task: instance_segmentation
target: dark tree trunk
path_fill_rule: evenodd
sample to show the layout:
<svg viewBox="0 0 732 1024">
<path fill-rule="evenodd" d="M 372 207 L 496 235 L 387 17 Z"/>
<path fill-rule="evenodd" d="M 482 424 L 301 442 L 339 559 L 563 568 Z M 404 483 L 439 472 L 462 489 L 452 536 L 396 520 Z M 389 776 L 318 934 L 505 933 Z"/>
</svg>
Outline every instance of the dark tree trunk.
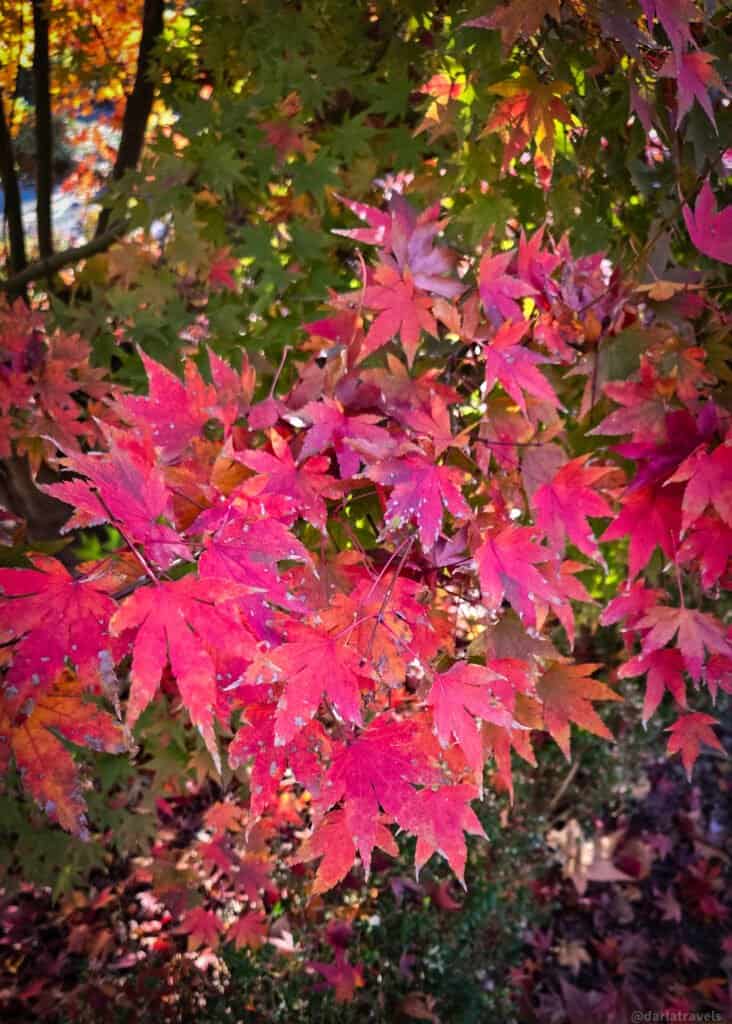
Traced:
<svg viewBox="0 0 732 1024">
<path fill-rule="evenodd" d="M 145 0 L 142 31 L 135 82 L 126 104 L 118 153 L 112 173 L 112 181 L 119 180 L 126 171 L 136 167 L 141 155 L 147 123 L 153 103 L 155 87 L 150 76 L 152 51 L 163 27 L 164 0 Z M 96 230 L 96 236 L 104 234 L 109 226 L 110 210 L 104 207 L 100 215 Z"/>
<path fill-rule="evenodd" d="M 8 225 L 9 255 L 8 263 L 11 274 L 15 275 L 23 271 L 27 264 L 22 216 L 21 198 L 10 131 L 5 116 L 2 93 L 0 90 L 0 177 L 2 181 L 5 206 L 4 215 Z"/>
<path fill-rule="evenodd" d="M 37 209 L 37 225 L 40 256 L 43 260 L 53 253 L 53 244 L 51 204 L 53 183 L 53 139 L 50 91 L 49 24 L 46 0 L 33 0 L 34 42 L 33 76 L 35 116 Z"/>
</svg>

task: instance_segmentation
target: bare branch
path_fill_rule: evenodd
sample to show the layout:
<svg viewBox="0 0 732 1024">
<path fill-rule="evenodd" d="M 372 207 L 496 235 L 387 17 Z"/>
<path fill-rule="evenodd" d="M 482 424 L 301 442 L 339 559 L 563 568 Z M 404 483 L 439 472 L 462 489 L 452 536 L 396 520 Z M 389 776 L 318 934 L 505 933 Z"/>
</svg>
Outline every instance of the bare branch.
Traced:
<svg viewBox="0 0 732 1024">
<path fill-rule="evenodd" d="M 155 86 L 150 76 L 152 51 L 163 27 L 164 0 L 144 0 L 143 21 L 135 82 L 126 104 L 120 142 L 114 167 L 111 176 L 112 181 L 118 181 L 127 170 L 134 169 L 138 164 L 142 150 L 146 128 L 154 98 Z M 109 226 L 110 209 L 105 207 L 100 214 L 96 230 L 96 237 L 104 234 Z"/>
<path fill-rule="evenodd" d="M 0 282 L 0 292 L 16 293 L 32 281 L 49 276 L 65 266 L 90 257 L 105 250 L 125 234 L 126 224 L 119 224 L 103 234 L 80 246 L 59 252 L 26 266 L 23 270 L 6 280 Z"/>
<path fill-rule="evenodd" d="M 9 265 L 11 274 L 16 275 L 24 271 L 27 265 L 20 190 L 17 176 L 12 142 L 9 126 L 6 120 L 2 94 L 0 89 L 0 172 L 5 200 L 5 217 L 8 224 L 9 246 Z"/>
<path fill-rule="evenodd" d="M 50 91 L 49 28 L 49 18 L 46 0 L 33 0 L 34 42 L 33 71 L 35 118 L 36 158 L 37 219 L 39 251 L 42 260 L 53 254 L 52 214 L 51 207 L 53 180 L 53 138 Z"/>
</svg>

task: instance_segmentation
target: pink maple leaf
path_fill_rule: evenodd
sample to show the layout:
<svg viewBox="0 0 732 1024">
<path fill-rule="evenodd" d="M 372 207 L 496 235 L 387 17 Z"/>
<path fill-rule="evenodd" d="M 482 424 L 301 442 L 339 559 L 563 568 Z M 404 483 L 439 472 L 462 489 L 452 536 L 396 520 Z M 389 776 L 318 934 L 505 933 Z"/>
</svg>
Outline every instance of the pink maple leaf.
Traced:
<svg viewBox="0 0 732 1024">
<path fill-rule="evenodd" d="M 717 205 L 707 178 L 700 192 L 693 212 L 686 203 L 683 207 L 683 215 L 690 238 L 699 251 L 713 259 L 732 264 L 732 203 L 717 213 Z"/>
<path fill-rule="evenodd" d="M 555 407 L 559 407 L 559 400 L 553 388 L 545 376 L 537 369 L 537 365 L 551 362 L 548 358 L 524 346 L 522 341 L 530 325 L 525 320 L 509 321 L 504 323 L 489 341 L 483 343 L 483 353 L 485 361 L 485 383 L 489 392 L 498 381 L 526 416 L 527 410 L 525 394 L 531 395 L 550 404 Z"/>
<path fill-rule="evenodd" d="M 248 450 L 235 453 L 235 458 L 265 478 L 261 493 L 288 496 L 299 513 L 318 530 L 325 531 L 327 517 L 327 507 L 324 499 L 339 497 L 342 491 L 341 483 L 328 474 L 329 459 L 322 456 L 310 458 L 300 466 L 296 464 L 287 440 L 275 431 L 270 431 L 271 454 L 260 450 Z"/>
<path fill-rule="evenodd" d="M 432 550 L 439 536 L 443 517 L 443 505 L 455 518 L 470 518 L 471 511 L 460 490 L 465 474 L 459 469 L 437 464 L 431 459 L 419 453 L 410 453 L 402 457 L 386 459 L 368 468 L 365 473 L 370 480 L 393 487 L 387 503 L 385 518 L 388 523 L 403 523 L 416 520 L 421 544 L 425 550 Z"/>
<path fill-rule="evenodd" d="M 585 554 L 594 558 L 599 557 L 599 551 L 587 517 L 612 517 L 612 510 L 605 499 L 593 489 L 594 485 L 611 471 L 612 467 L 587 465 L 589 456 L 585 455 L 568 462 L 560 468 L 551 481 L 539 487 L 533 497 L 533 502 L 536 512 L 536 524 L 545 534 L 551 545 L 562 553 L 566 538 Z"/>
<path fill-rule="evenodd" d="M 548 561 L 552 553 L 537 544 L 532 530 L 526 527 L 508 526 L 501 530 L 488 532 L 474 554 L 482 593 L 488 607 L 496 611 L 505 597 L 529 627 L 536 627 L 536 600 L 540 599 L 552 606 L 557 605 L 561 599 L 556 589 L 536 568 L 536 564 Z"/>
<path fill-rule="evenodd" d="M 697 100 L 716 130 L 716 122 L 709 92 L 710 86 L 725 91 L 722 81 L 712 66 L 714 55 L 698 50 L 690 50 L 683 53 L 676 52 L 669 55 L 659 73 L 663 77 L 675 78 L 677 82 L 677 107 L 676 128 L 678 128 L 685 115 L 689 112 L 695 99 Z"/>
<path fill-rule="evenodd" d="M 365 338 L 361 354 L 363 359 L 380 348 L 398 335 L 407 356 L 408 364 L 412 365 L 418 348 L 422 329 L 432 335 L 437 336 L 437 324 L 431 312 L 432 299 L 416 289 L 413 278 L 407 270 L 402 277 L 398 271 L 384 264 L 380 264 L 373 273 L 374 282 L 364 289 L 363 301 L 366 308 L 376 310 L 377 314 Z"/>
</svg>

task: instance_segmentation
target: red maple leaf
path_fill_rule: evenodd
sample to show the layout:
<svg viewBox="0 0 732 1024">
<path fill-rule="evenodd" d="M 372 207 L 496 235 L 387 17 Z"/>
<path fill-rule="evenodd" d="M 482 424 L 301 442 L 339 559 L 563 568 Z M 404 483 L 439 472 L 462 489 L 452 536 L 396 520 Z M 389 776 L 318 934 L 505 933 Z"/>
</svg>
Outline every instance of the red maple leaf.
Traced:
<svg viewBox="0 0 732 1024">
<path fill-rule="evenodd" d="M 475 774 L 478 786 L 482 786 L 483 761 L 483 745 L 477 718 L 496 725 L 510 728 L 513 722 L 513 694 L 507 679 L 487 667 L 461 662 L 456 663 L 444 673 L 436 673 L 427 698 L 428 705 L 432 707 L 438 739 L 444 748 L 454 739 L 461 748 L 468 764 Z"/>
<path fill-rule="evenodd" d="M 339 717 L 354 724 L 361 724 L 360 701 L 360 685 L 368 683 L 368 668 L 355 648 L 347 645 L 341 630 L 334 634 L 301 623 L 293 623 L 287 627 L 287 640 L 271 653 L 270 660 L 284 676 L 285 686 L 277 707 L 275 727 L 275 745 L 285 745 L 314 715 L 324 694 Z"/>
<path fill-rule="evenodd" d="M 418 436 L 428 438 L 434 446 L 434 457 L 439 458 L 448 447 L 465 448 L 468 437 L 468 432 L 464 431 L 457 435 L 453 434 L 449 406 L 439 394 L 433 394 L 431 398 L 429 412 L 422 408 L 413 408 L 397 414 L 399 420 Z"/>
<path fill-rule="evenodd" d="M 223 923 L 218 915 L 213 911 L 201 906 L 189 909 L 185 912 L 177 931 L 188 936 L 188 952 L 204 947 L 216 949 L 220 940 L 220 936 L 224 929 Z"/>
<path fill-rule="evenodd" d="M 631 628 L 650 609 L 657 605 L 661 592 L 654 588 L 648 588 L 643 581 L 637 581 L 624 589 L 626 590 L 610 601 L 603 610 L 600 617 L 600 622 L 604 627 L 615 624 L 626 619 Z"/>
<path fill-rule="evenodd" d="M 5 766 L 8 754 L 12 754 L 24 787 L 38 802 L 48 816 L 67 830 L 83 838 L 88 838 L 85 815 L 86 805 L 78 769 L 69 750 L 60 739 L 92 750 L 120 753 L 127 747 L 121 725 L 97 704 L 85 701 L 83 685 L 72 673 L 64 669 L 48 687 L 34 698 L 26 700 L 20 717 L 14 702 L 6 703 L 4 692 L 0 691 L 0 766 Z"/>
<path fill-rule="evenodd" d="M 566 758 L 570 758 L 570 723 L 574 723 L 603 738 L 613 740 L 611 734 L 592 706 L 591 700 L 618 700 L 622 699 L 603 683 L 590 677 L 601 666 L 597 664 L 584 664 L 576 665 L 563 662 L 554 662 L 542 675 L 536 683 L 536 692 L 543 705 L 543 718 L 545 728 L 556 741 Z"/>
<path fill-rule="evenodd" d="M 642 717 L 644 727 L 659 705 L 667 688 L 681 708 L 686 708 L 686 684 L 684 678 L 685 665 L 681 652 L 673 648 L 665 648 L 653 651 L 647 655 L 641 654 L 622 665 L 617 676 L 622 679 L 646 675 L 646 689 Z"/>
<path fill-rule="evenodd" d="M 693 212 L 686 203 L 683 207 L 683 215 L 690 238 L 697 250 L 713 259 L 732 264 L 732 203 L 717 213 L 717 204 L 707 178 L 700 192 Z"/>
<path fill-rule="evenodd" d="M 507 729 L 495 726 L 490 723 L 483 723 L 481 731 L 486 750 L 492 755 L 495 761 L 497 782 L 507 790 L 512 802 L 514 793 L 511 760 L 511 750 L 513 749 L 528 763 L 535 766 L 536 761 L 531 744 L 531 734 L 530 729 L 519 725 L 511 729 Z"/>
<path fill-rule="evenodd" d="M 554 607 L 561 600 L 556 590 L 545 577 L 535 568 L 536 564 L 548 561 L 552 553 L 537 544 L 532 530 L 528 527 L 508 526 L 501 530 L 488 532 L 474 554 L 483 597 L 489 609 L 497 610 L 505 597 L 527 625 L 532 627 L 536 625 L 536 600 L 539 599 Z"/>
<path fill-rule="evenodd" d="M 349 962 L 346 952 L 341 948 L 337 948 L 333 963 L 313 961 L 308 962 L 307 966 L 321 974 L 329 985 L 334 989 L 334 998 L 336 1003 L 350 1002 L 354 996 L 356 988 L 364 987 L 364 981 L 362 965 L 354 965 Z"/>
<path fill-rule="evenodd" d="M 124 420 L 139 427 L 149 428 L 154 444 L 161 449 L 164 458 L 170 460 L 177 458 L 193 438 L 200 436 L 203 426 L 212 418 L 217 399 L 214 389 L 204 383 L 194 362 L 186 360 L 184 381 L 140 350 L 140 354 L 148 379 L 148 396 L 125 396 L 117 401 L 117 407 Z"/>
<path fill-rule="evenodd" d="M 222 290 L 235 291 L 237 287 L 236 280 L 232 275 L 232 271 L 239 267 L 239 260 L 231 255 L 230 248 L 226 247 L 215 251 L 208 270 L 207 281 L 213 292 Z"/>
<path fill-rule="evenodd" d="M 250 910 L 236 918 L 229 926 L 226 932 L 226 941 L 232 941 L 237 950 L 247 947 L 253 949 L 257 949 L 267 941 L 268 927 L 266 916 L 260 911 Z"/>
<path fill-rule="evenodd" d="M 301 846 L 292 862 L 299 863 L 321 858 L 311 891 L 314 895 L 328 890 L 340 882 L 353 867 L 356 851 L 356 847 L 347 822 L 345 810 L 330 811 Z M 398 856 L 398 847 L 391 833 L 381 822 L 377 822 L 374 837 L 374 845 L 392 856 Z"/>
<path fill-rule="evenodd" d="M 167 568 L 177 559 L 190 560 L 191 552 L 175 528 L 172 500 L 152 444 L 144 437 L 107 427 L 105 431 L 108 448 L 104 453 L 76 454 L 67 455 L 65 461 L 69 468 L 86 477 L 43 486 L 47 493 L 74 507 L 74 514 L 63 527 L 63 532 L 110 522 L 118 526 L 130 541 L 144 546 L 146 554 L 161 568 Z"/>
<path fill-rule="evenodd" d="M 277 605 L 294 610 L 304 609 L 303 603 L 291 590 L 279 567 L 281 561 L 292 561 L 310 564 L 310 553 L 279 518 L 277 514 L 288 516 L 288 511 L 274 507 L 279 497 L 264 496 L 261 500 L 232 501 L 225 509 L 219 506 L 210 511 L 216 515 L 221 514 L 223 518 L 215 534 L 207 540 L 199 561 L 199 574 L 202 579 L 215 579 L 235 583 L 241 590 L 239 601 L 247 622 L 257 635 L 263 638 L 270 636 L 271 605 Z M 197 521 L 192 530 L 201 522 L 209 521 L 205 512 Z"/>
<path fill-rule="evenodd" d="M 523 413 L 527 414 L 525 393 L 558 407 L 559 401 L 552 386 L 544 375 L 537 369 L 537 365 L 550 362 L 548 358 L 525 347 L 521 342 L 529 326 L 525 320 L 507 321 L 488 342 L 483 344 L 483 353 L 485 361 L 485 384 L 489 392 L 497 381 L 520 407 Z"/>
<path fill-rule="evenodd" d="M 711 728 L 719 722 L 708 714 L 697 712 L 680 716 L 667 730 L 670 734 L 667 750 L 669 754 L 680 752 L 687 776 L 691 780 L 693 766 L 699 754 L 702 743 L 723 753 L 724 748 Z"/>
<path fill-rule="evenodd" d="M 406 828 L 417 836 L 415 863 L 417 874 L 433 853 L 438 852 L 444 857 L 465 889 L 464 871 L 467 854 L 464 832 L 486 838 L 484 831 L 469 802 L 477 796 L 476 788 L 467 784 L 443 786 L 438 789 L 424 788 L 416 794 L 403 821 Z"/>
<path fill-rule="evenodd" d="M 258 450 L 248 450 L 235 453 L 235 458 L 266 479 L 260 493 L 287 496 L 301 516 L 322 532 L 326 531 L 327 507 L 324 499 L 339 497 L 343 491 L 340 483 L 328 473 L 329 459 L 323 456 L 318 456 L 308 459 L 300 466 L 296 465 L 288 441 L 275 431 L 270 431 L 271 453 Z"/>
<path fill-rule="evenodd" d="M 408 270 L 402 275 L 396 270 L 381 263 L 373 272 L 373 279 L 376 283 L 368 285 L 364 290 L 363 301 L 366 308 L 379 311 L 366 336 L 361 353 L 361 358 L 366 358 L 399 334 L 410 367 L 413 363 L 419 344 L 422 329 L 432 335 L 437 336 L 437 324 L 431 312 L 432 299 L 416 289 L 412 276 Z"/>
<path fill-rule="evenodd" d="M 629 576 L 632 580 L 646 567 L 655 548 L 660 547 L 666 557 L 673 560 L 677 549 L 681 525 L 681 511 L 678 489 L 667 490 L 658 486 L 647 486 L 625 494 L 620 513 L 608 527 L 600 538 L 601 541 L 617 540 L 629 534 Z"/>
<path fill-rule="evenodd" d="M 300 453 L 301 461 L 332 447 L 335 452 L 341 474 L 344 478 L 354 476 L 360 468 L 361 458 L 356 447 L 349 444 L 349 441 L 364 442 L 373 450 L 388 447 L 392 439 L 385 429 L 377 425 L 382 417 L 372 414 L 346 415 L 340 402 L 325 396 L 318 401 L 310 402 L 298 411 L 297 415 L 306 419 L 310 426 L 305 436 Z"/>
<path fill-rule="evenodd" d="M 535 524 L 544 532 L 552 547 L 563 553 L 565 541 L 567 537 L 582 553 L 594 558 L 599 557 L 599 549 L 586 517 L 612 517 L 612 511 L 605 498 L 593 490 L 593 486 L 611 471 L 612 467 L 586 465 L 590 456 L 586 455 L 575 459 L 561 467 L 550 482 L 539 487 L 533 497 L 532 502 L 536 511 Z"/>
<path fill-rule="evenodd" d="M 649 630 L 643 641 L 642 652 L 647 654 L 664 647 L 678 634 L 677 644 L 682 654 L 687 671 L 696 682 L 701 678 L 706 651 L 732 657 L 732 643 L 725 637 L 722 625 L 712 615 L 683 607 L 678 608 L 659 606 L 647 612 L 637 625 L 640 630 Z"/>
<path fill-rule="evenodd" d="M 691 531 L 685 538 L 678 552 L 678 564 L 685 566 L 695 562 L 699 567 L 703 587 L 709 590 L 725 577 L 732 554 L 732 529 L 715 517 L 707 515 L 696 520 Z"/>
<path fill-rule="evenodd" d="M 432 758 L 437 752 L 429 735 L 413 720 L 398 721 L 383 713 L 373 719 L 366 729 L 351 743 L 345 745 L 334 756 L 314 809 L 326 810 L 343 799 L 344 823 L 360 855 L 367 878 L 370 872 L 371 854 L 379 836 L 379 808 L 402 825 L 415 796 L 414 785 L 431 785 L 440 781 L 439 773 L 432 764 Z"/>
<path fill-rule="evenodd" d="M 628 434 L 632 434 L 632 440 L 638 442 L 662 442 L 666 440 L 666 416 L 668 404 L 654 366 L 643 356 L 640 371 L 641 381 L 615 381 L 605 383 L 603 389 L 605 394 L 622 407 L 606 416 L 599 425 L 588 432 L 588 435 L 614 436 Z"/>
<path fill-rule="evenodd" d="M 216 651 L 224 648 L 227 655 L 252 660 L 257 649 L 254 639 L 240 620 L 236 605 L 237 591 L 232 585 L 186 576 L 179 580 L 140 588 L 124 600 L 111 620 L 110 629 L 114 636 L 129 630 L 135 631 L 131 672 L 131 688 L 127 711 L 128 724 L 132 727 L 157 691 L 165 668 L 169 663 L 183 702 L 194 724 L 200 731 L 216 765 L 220 765 L 213 725 L 217 695 L 216 676 Z"/>
<path fill-rule="evenodd" d="M 116 607 L 115 603 L 94 578 L 73 578 L 57 559 L 38 555 L 32 558 L 35 569 L 0 569 L 0 638 L 19 640 L 12 652 L 12 664 L 6 677 L 5 697 L 14 696 L 20 704 L 29 696 L 36 698 L 41 690 L 51 683 L 67 663 L 73 664 L 82 685 L 99 689 L 105 675 L 123 654 L 123 646 L 110 640 L 107 627 Z"/>
<path fill-rule="evenodd" d="M 385 518 L 389 525 L 399 525 L 416 520 L 421 544 L 426 551 L 433 548 L 440 534 L 443 516 L 443 505 L 455 518 L 462 519 L 471 517 L 471 510 L 459 489 L 466 475 L 457 468 L 436 464 L 433 460 L 418 452 L 409 453 L 400 458 L 388 458 L 369 467 L 365 474 L 370 480 L 393 487 L 387 503 Z"/>
<path fill-rule="evenodd" d="M 718 446 L 711 452 L 705 447 L 698 449 L 682 463 L 667 483 L 687 481 L 682 503 L 682 531 L 686 532 L 691 524 L 711 505 L 726 524 L 732 527 L 732 442 L 727 442 Z"/>
</svg>

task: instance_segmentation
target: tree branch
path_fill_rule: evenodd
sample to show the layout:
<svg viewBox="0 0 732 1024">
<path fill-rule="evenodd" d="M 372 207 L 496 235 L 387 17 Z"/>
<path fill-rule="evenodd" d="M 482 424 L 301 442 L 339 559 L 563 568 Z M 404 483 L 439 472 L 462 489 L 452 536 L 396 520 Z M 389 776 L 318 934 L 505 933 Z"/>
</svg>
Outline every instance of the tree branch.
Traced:
<svg viewBox="0 0 732 1024">
<path fill-rule="evenodd" d="M 90 257 L 108 248 L 124 234 L 126 229 L 126 224 L 121 223 L 83 245 L 56 253 L 46 258 L 30 264 L 18 273 L 4 281 L 0 281 L 0 292 L 16 293 L 30 282 L 40 278 L 49 276 L 65 266 Z"/>
<path fill-rule="evenodd" d="M 46 0 L 32 0 L 34 31 L 33 80 L 35 114 L 36 163 L 37 213 L 38 242 L 41 259 L 45 259 L 53 254 L 52 218 L 51 207 L 53 180 L 53 138 L 50 91 L 49 22 Z"/>
<path fill-rule="evenodd" d="M 20 190 L 16 172 L 14 155 L 9 125 L 6 120 L 2 93 L 0 89 L 0 174 L 4 195 L 4 215 L 8 223 L 9 246 L 9 267 L 12 275 L 16 275 L 24 271 L 27 265 Z"/>
<path fill-rule="evenodd" d="M 111 176 L 113 182 L 119 180 L 126 171 L 136 168 L 141 155 L 146 129 L 154 98 L 155 86 L 150 76 L 152 50 L 162 31 L 165 0 L 144 0 L 143 20 L 135 82 L 126 104 L 120 142 L 114 167 Z M 100 213 L 96 231 L 97 238 L 105 233 L 109 225 L 110 211 L 106 206 Z"/>
</svg>

